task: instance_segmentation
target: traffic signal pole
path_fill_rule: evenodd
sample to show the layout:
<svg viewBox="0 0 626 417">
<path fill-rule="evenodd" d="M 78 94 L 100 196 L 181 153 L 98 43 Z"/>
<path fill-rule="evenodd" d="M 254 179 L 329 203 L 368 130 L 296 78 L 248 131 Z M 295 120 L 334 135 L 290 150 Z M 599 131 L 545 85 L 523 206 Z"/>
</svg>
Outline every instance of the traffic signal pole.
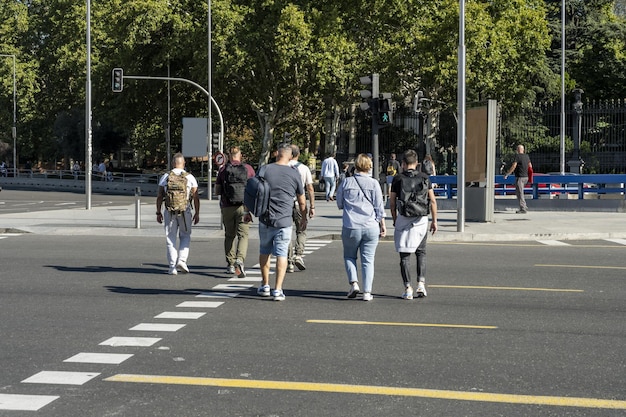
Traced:
<svg viewBox="0 0 626 417">
<path fill-rule="evenodd" d="M 201 91 L 208 97 L 218 113 L 220 121 L 220 128 L 219 149 L 221 152 L 223 148 L 224 128 L 224 123 L 221 111 L 217 103 L 208 91 L 200 85 L 190 80 L 182 78 L 150 76 L 141 76 L 123 75 L 122 79 L 154 80 L 169 81 L 181 81 L 193 85 Z M 211 168 L 209 168 L 207 185 L 208 187 L 207 191 L 208 197 L 207 195 L 208 201 L 212 199 Z M 212 147 L 211 138 L 207 137 L 207 149 L 208 155 L 207 155 L 209 164 L 211 164 L 212 154 Z M 118 93 L 121 89 L 118 90 L 114 89 Z"/>
</svg>

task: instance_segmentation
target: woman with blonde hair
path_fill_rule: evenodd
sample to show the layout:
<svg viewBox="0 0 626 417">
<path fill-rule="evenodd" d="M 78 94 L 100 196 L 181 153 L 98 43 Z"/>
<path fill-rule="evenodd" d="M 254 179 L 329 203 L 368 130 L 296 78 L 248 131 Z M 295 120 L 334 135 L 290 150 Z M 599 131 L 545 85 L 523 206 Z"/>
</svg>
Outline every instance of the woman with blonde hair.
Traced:
<svg viewBox="0 0 626 417">
<path fill-rule="evenodd" d="M 363 301 L 372 301 L 372 287 L 374 276 L 374 260 L 379 238 L 386 236 L 385 213 L 380 183 L 368 174 L 372 167 L 372 161 L 366 154 L 359 154 L 355 162 L 355 174 L 344 179 L 340 184 L 337 194 L 337 205 L 339 209 L 343 209 L 342 241 L 344 249 L 343 253 L 344 261 L 350 287 L 347 298 L 355 298 L 361 291 L 358 284 L 357 257 L 360 252 L 362 273 Z"/>
</svg>

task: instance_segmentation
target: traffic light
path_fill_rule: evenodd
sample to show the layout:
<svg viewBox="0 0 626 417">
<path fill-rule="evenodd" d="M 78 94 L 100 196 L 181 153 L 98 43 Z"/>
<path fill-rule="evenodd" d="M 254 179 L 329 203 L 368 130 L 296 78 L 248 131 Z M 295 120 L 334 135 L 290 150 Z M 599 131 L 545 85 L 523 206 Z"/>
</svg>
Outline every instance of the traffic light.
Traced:
<svg viewBox="0 0 626 417">
<path fill-rule="evenodd" d="M 123 69 L 121 68 L 114 68 L 112 71 L 112 91 L 115 92 L 122 92 L 123 90 Z"/>
<path fill-rule="evenodd" d="M 379 98 L 378 103 L 377 122 L 379 126 L 386 126 L 391 124 L 392 118 L 392 112 L 390 100 L 389 98 Z"/>
<path fill-rule="evenodd" d="M 360 103 L 360 108 L 364 111 L 373 110 L 374 104 L 374 100 L 378 97 L 379 91 L 379 75 L 375 73 L 367 76 L 360 77 L 360 83 L 368 87 L 360 92 L 361 97 L 366 100 Z"/>
</svg>

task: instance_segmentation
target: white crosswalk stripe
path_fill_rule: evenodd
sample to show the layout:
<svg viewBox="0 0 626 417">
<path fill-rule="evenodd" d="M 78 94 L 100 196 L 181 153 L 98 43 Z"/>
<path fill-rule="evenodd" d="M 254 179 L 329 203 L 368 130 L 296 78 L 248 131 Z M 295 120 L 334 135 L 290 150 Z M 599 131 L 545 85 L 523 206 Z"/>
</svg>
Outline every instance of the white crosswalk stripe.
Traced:
<svg viewBox="0 0 626 417">
<path fill-rule="evenodd" d="M 554 246 L 572 246 L 568 243 L 562 242 L 563 241 L 553 240 L 538 240 L 536 241 L 545 245 Z"/>
<path fill-rule="evenodd" d="M 607 239 L 605 240 L 614 243 L 616 243 L 622 245 L 626 245 L 626 239 Z"/>
<path fill-rule="evenodd" d="M 59 398 L 59 396 L 41 395 L 32 395 L 10 394 L 0 394 L 0 410 L 25 411 L 37 411 Z"/>
<path fill-rule="evenodd" d="M 99 375 L 101 373 L 93 372 L 78 372 L 56 371 L 42 371 L 22 381 L 22 383 L 54 384 L 71 385 L 82 385 Z"/>
<path fill-rule="evenodd" d="M 132 354 L 100 353 L 82 352 L 63 361 L 63 362 L 80 363 L 108 364 L 119 364 L 132 357 L 134 355 Z"/>
</svg>

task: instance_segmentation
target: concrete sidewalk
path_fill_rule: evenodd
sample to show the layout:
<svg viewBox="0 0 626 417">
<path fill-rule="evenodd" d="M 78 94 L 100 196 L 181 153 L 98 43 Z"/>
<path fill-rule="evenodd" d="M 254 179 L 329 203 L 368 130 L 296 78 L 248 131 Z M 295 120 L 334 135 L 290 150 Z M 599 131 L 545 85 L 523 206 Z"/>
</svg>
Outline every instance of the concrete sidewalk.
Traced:
<svg viewBox="0 0 626 417">
<path fill-rule="evenodd" d="M 458 231 L 456 210 L 439 210 L 439 231 L 429 239 L 433 241 L 487 241 L 558 240 L 626 239 L 626 213 L 612 212 L 580 212 L 532 211 L 526 214 L 516 214 L 513 209 L 495 211 L 493 223 L 465 221 L 463 233 Z M 144 201 L 140 207 L 139 229 L 137 225 L 135 204 L 116 206 L 98 207 L 88 210 L 81 208 L 5 214 L 0 214 L 0 233 L 30 233 L 48 235 L 95 235 L 102 234 L 124 236 L 163 237 L 163 226 L 156 222 L 154 204 Z M 309 222 L 308 233 L 309 238 L 325 238 L 340 239 L 342 214 L 334 202 L 323 201 L 316 201 L 316 217 Z M 201 200 L 200 222 L 193 230 L 193 238 L 223 238 L 218 201 Z M 388 212 L 388 238 L 392 238 L 394 229 Z M 251 239 L 258 239 L 257 229 L 254 225 L 251 229 Z"/>
</svg>

